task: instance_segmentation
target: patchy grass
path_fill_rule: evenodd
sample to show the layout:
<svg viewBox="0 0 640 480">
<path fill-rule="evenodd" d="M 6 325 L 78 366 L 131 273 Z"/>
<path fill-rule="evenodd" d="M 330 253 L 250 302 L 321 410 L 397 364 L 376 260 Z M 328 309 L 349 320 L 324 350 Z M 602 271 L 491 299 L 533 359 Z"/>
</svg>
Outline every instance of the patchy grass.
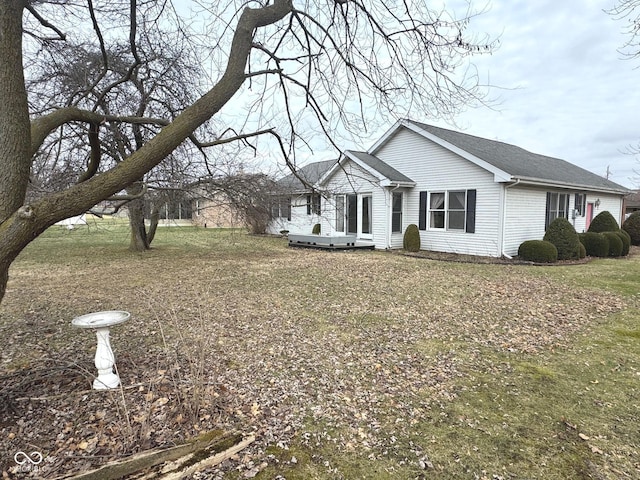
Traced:
<svg viewBox="0 0 640 480">
<path fill-rule="evenodd" d="M 640 338 L 637 288 L 640 277 L 640 258 L 593 261 L 583 265 L 543 267 L 449 263 L 377 252 L 324 252 L 288 249 L 284 239 L 248 236 L 241 232 L 184 228 L 160 228 L 152 251 L 137 255 L 127 251 L 128 231 L 123 224 L 101 222 L 71 231 L 53 228 L 27 248 L 12 267 L 8 292 L 0 311 L 1 436 L 10 440 L 0 448 L 0 468 L 11 474 L 13 453 L 29 448 L 44 451 L 48 476 L 80 470 L 112 458 L 219 429 L 257 434 L 254 446 L 206 474 L 206 478 L 323 479 L 345 478 L 596 479 L 640 478 Z M 118 394 L 90 392 L 94 341 L 89 333 L 70 328 L 72 317 L 105 308 L 130 310 L 132 320 L 113 329 L 112 339 L 124 388 Z"/>
</svg>

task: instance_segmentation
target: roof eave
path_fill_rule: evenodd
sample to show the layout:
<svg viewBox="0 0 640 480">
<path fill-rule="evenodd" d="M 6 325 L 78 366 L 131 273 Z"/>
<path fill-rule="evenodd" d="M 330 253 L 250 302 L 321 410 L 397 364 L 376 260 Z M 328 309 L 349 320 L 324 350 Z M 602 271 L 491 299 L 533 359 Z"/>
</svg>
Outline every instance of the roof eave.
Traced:
<svg viewBox="0 0 640 480">
<path fill-rule="evenodd" d="M 392 181 L 388 179 L 387 179 L 380 182 L 381 187 L 405 188 L 409 188 L 414 187 L 418 184 L 416 182 L 394 181 Z"/>
<path fill-rule="evenodd" d="M 562 182 L 556 182 L 552 180 L 520 176 L 518 177 L 514 176 L 510 180 L 522 184 L 540 186 L 545 186 L 575 190 L 584 190 L 603 193 L 611 193 L 621 195 L 625 195 L 631 191 L 625 188 L 621 189 L 610 188 L 583 184 Z"/>
</svg>

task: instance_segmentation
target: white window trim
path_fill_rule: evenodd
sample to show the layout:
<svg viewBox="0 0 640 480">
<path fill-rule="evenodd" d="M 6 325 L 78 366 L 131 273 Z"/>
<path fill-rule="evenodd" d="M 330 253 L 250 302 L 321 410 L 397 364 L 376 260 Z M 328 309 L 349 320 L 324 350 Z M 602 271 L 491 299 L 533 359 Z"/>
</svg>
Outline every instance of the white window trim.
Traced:
<svg viewBox="0 0 640 480">
<path fill-rule="evenodd" d="M 448 190 L 445 189 L 441 190 L 428 191 L 427 206 L 427 230 L 438 231 L 465 232 L 467 219 L 467 195 L 468 189 L 452 189 Z M 449 228 L 449 214 L 450 210 L 449 205 L 449 194 L 453 192 L 464 192 L 463 209 L 456 209 L 452 211 L 458 212 L 462 211 L 464 215 L 463 225 L 462 228 Z M 431 212 L 442 212 L 443 209 L 431 209 L 431 198 L 432 194 L 444 194 L 444 226 L 442 227 L 431 227 Z"/>
</svg>

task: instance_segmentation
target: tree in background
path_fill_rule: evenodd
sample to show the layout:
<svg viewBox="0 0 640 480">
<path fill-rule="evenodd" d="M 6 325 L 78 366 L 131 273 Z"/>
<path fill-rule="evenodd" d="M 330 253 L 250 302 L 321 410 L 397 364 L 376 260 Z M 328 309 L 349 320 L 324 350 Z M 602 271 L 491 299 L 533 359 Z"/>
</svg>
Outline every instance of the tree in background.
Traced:
<svg viewBox="0 0 640 480">
<path fill-rule="evenodd" d="M 637 60 L 640 56 L 640 0 L 619 0 L 615 7 L 607 12 L 615 19 L 624 23 L 623 30 L 626 40 L 623 45 L 618 51 L 628 59 Z M 640 142 L 636 145 L 627 146 L 626 153 L 632 155 L 636 155 L 640 154 Z M 637 177 L 633 179 L 635 183 L 640 184 L 640 170 L 633 170 Z"/>
<path fill-rule="evenodd" d="M 290 0 L 213 3 L 189 19 L 168 0 L 161 2 L 145 0 L 114 1 L 96 6 L 93 1 L 67 2 L 0 1 L 0 90 L 4 95 L 0 107 L 0 266 L 0 300 L 4 295 L 10 265 L 26 245 L 57 221 L 80 214 L 138 182 L 186 142 L 205 149 L 262 135 L 271 137 L 255 148 L 280 151 L 283 161 L 294 168 L 298 156 L 312 151 L 320 136 L 336 146 L 336 131 L 356 136 L 376 119 L 386 123 L 389 116 L 404 116 L 415 110 L 422 116 L 451 115 L 461 107 L 481 98 L 478 77 L 465 75 L 468 56 L 492 50 L 488 42 L 465 38 L 470 15 L 458 20 L 445 10 L 432 10 L 427 1 L 362 3 L 358 0 L 311 0 L 299 5 Z M 133 103 L 118 103 L 118 110 L 89 109 L 81 106 L 87 91 L 67 90 L 54 79 L 43 78 L 39 89 L 51 100 L 40 105 L 27 90 L 43 62 L 54 61 L 56 51 L 73 53 L 75 46 L 84 45 L 87 52 L 101 51 L 96 60 L 105 76 L 122 71 L 108 68 L 120 45 L 127 44 L 128 65 L 141 66 L 139 31 L 163 31 L 169 26 L 189 39 L 190 48 L 182 52 L 200 64 L 210 66 L 209 78 L 182 78 L 198 99 L 186 99 L 174 116 L 168 108 L 155 118 L 132 108 Z M 78 147 L 78 158 L 89 158 L 86 169 L 73 165 L 59 170 L 60 187 L 32 201 L 26 199 L 35 158 L 54 136 L 65 135 L 72 130 L 87 140 Z M 100 170 L 93 168 L 115 128 L 129 129 L 135 141 L 122 151 L 121 160 Z M 111 83 L 135 83 L 135 74 L 130 68 Z M 105 95 L 117 95 L 116 84 Z M 69 181 L 69 172 L 76 172 L 75 181 Z M 222 129 L 208 122 L 213 118 Z M 136 131 L 148 134 L 136 138 Z"/>
</svg>

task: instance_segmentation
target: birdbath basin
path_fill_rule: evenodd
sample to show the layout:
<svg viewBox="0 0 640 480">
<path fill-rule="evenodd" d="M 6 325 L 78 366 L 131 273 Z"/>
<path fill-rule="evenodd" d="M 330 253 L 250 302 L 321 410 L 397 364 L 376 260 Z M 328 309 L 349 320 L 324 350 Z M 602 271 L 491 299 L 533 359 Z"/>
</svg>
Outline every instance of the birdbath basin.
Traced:
<svg viewBox="0 0 640 480">
<path fill-rule="evenodd" d="M 120 384 L 119 376 L 113 370 L 115 362 L 115 358 L 111 347 L 109 335 L 109 328 L 113 326 L 127 321 L 130 317 L 130 313 L 125 311 L 101 311 L 80 316 L 73 319 L 71 323 L 75 328 L 92 329 L 96 331 L 97 341 L 97 345 L 95 357 L 95 365 L 98 371 L 98 377 L 94 379 L 93 388 L 99 390 L 117 388 Z"/>
</svg>

